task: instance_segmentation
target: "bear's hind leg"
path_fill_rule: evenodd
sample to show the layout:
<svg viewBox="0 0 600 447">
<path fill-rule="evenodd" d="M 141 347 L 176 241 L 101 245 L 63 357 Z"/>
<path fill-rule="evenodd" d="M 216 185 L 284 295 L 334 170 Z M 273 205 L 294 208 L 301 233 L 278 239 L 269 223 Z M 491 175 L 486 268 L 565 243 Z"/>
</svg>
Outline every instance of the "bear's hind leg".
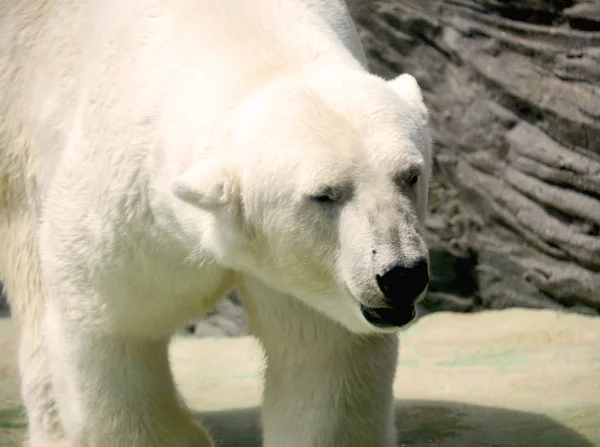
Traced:
<svg viewBox="0 0 600 447">
<path fill-rule="evenodd" d="M 35 218 L 26 213 L 9 215 L 5 211 L 0 227 L 0 274 L 11 308 L 12 317 L 19 331 L 19 361 L 21 397 L 27 411 L 29 447 L 66 447 L 70 445 L 64 438 L 50 376 L 47 353 L 42 328 L 43 324 L 45 299 L 40 275 L 39 260 L 35 243 Z"/>
<path fill-rule="evenodd" d="M 26 408 L 28 424 L 28 447 L 69 447 L 74 445 L 66 440 L 62 426 L 52 384 L 52 379 L 49 366 L 47 349 L 43 341 L 42 333 L 40 327 L 42 322 L 30 322 L 29 324 L 25 323 L 20 332 L 19 353 L 19 362 L 21 381 L 21 397 Z"/>
<path fill-rule="evenodd" d="M 396 446 L 393 407 L 394 402 L 392 388 L 396 367 L 398 342 L 395 334 L 361 336 L 354 334 L 293 298 L 268 289 L 256 281 L 244 279 L 241 289 L 253 329 L 265 349 L 266 363 L 263 414 L 264 447 L 391 447 Z"/>
<path fill-rule="evenodd" d="M 130 335 L 114 334 L 72 320 L 73 315 L 60 310 L 60 305 L 54 301 L 48 308 L 48 337 L 53 368 L 55 372 L 54 385 L 67 437 L 75 442 L 76 446 L 97 447 L 209 447 L 213 445 L 206 431 L 194 422 L 191 414 L 184 409 L 176 392 L 168 360 L 168 340 L 136 338 Z M 77 300 L 82 302 L 86 299 L 81 297 Z"/>
</svg>

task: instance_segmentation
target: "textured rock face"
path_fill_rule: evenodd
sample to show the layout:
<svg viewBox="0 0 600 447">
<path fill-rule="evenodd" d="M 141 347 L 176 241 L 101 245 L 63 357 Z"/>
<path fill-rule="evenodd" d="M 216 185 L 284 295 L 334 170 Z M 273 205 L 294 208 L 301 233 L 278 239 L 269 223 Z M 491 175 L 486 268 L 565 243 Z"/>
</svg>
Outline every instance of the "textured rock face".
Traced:
<svg viewBox="0 0 600 447">
<path fill-rule="evenodd" d="M 436 143 L 436 180 L 432 188 L 430 214 L 427 225 L 432 257 L 433 281 L 426 305 L 432 309 L 472 310 L 515 306 L 565 308 L 584 313 L 600 313 L 600 87 L 600 2 L 564 0 L 390 0 L 376 3 L 370 11 L 362 11 L 359 17 L 360 31 L 374 71 L 388 78 L 402 71 L 414 74 L 421 84 L 430 110 Z"/>
<path fill-rule="evenodd" d="M 233 291 L 224 299 L 218 302 L 214 310 L 205 317 L 191 324 L 184 331 L 191 335 L 202 338 L 207 337 L 231 337 L 245 335 L 250 333 L 248 320 L 239 295 L 237 291 Z"/>
<path fill-rule="evenodd" d="M 3 287 L 1 281 L 0 284 L 0 317 L 8 316 L 9 314 L 9 310 L 5 295 L 3 293 Z"/>
</svg>

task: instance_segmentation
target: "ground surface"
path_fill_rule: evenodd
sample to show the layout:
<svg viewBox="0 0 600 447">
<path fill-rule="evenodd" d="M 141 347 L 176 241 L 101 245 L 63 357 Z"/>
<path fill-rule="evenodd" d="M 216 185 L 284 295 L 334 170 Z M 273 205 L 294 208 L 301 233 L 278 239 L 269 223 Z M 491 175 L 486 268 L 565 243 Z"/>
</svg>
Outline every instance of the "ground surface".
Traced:
<svg viewBox="0 0 600 447">
<path fill-rule="evenodd" d="M 402 336 L 401 360 L 395 385 L 400 446 L 488 447 L 577 447 L 600 446 L 600 318 L 541 311 L 512 309 L 474 314 L 457 314 L 439 313 L 426 316 Z M 259 417 L 261 353 L 252 338 L 202 339 L 181 337 L 173 343 L 172 357 L 177 381 L 194 409 L 210 428 L 222 447 L 260 447 Z M 0 323 L 0 447 L 20 445 L 24 430 L 24 421 L 18 397 L 14 342 L 15 333 L 7 319 Z"/>
</svg>

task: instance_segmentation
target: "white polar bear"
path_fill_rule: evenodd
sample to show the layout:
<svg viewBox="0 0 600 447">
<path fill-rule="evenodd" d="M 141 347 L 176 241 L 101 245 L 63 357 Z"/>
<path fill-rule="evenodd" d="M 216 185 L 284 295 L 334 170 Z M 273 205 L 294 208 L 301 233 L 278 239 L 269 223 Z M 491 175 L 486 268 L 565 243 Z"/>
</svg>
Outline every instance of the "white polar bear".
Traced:
<svg viewBox="0 0 600 447">
<path fill-rule="evenodd" d="M 431 158 L 426 109 L 414 78 L 405 74 L 389 82 L 368 73 L 356 31 L 342 0 L 14 0 L 0 3 L 0 269 L 20 332 L 20 362 L 23 398 L 28 413 L 30 446 L 131 447 L 204 447 L 212 445 L 208 433 L 194 422 L 177 395 L 168 364 L 167 343 L 179 326 L 208 309 L 233 286 L 242 290 L 253 329 L 265 349 L 264 445 L 268 447 L 390 447 L 395 445 L 392 385 L 397 357 L 397 330 L 414 319 L 414 304 L 423 294 L 428 282 L 427 251 L 422 236 Z"/>
</svg>

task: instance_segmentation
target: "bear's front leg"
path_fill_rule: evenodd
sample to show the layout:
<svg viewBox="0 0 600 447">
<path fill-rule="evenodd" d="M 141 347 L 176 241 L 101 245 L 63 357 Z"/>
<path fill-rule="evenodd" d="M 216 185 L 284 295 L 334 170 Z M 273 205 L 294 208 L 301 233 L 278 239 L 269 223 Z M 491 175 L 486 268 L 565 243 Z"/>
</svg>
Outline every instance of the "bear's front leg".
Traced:
<svg viewBox="0 0 600 447">
<path fill-rule="evenodd" d="M 195 424 L 190 414 L 181 407 L 176 393 L 168 360 L 168 340 L 140 338 L 127 333 L 115 334 L 96 324 L 89 317 L 91 310 L 85 315 L 63 307 L 55 300 L 50 299 L 47 307 L 46 340 L 50 356 L 55 396 L 66 435 L 76 446 L 87 447 L 211 447 L 212 443 L 204 429 Z M 96 321 L 103 316 L 100 309 L 94 309 Z M 86 302 L 86 297 L 76 297 L 67 301 Z"/>
<path fill-rule="evenodd" d="M 241 288 L 255 333 L 264 347 L 267 363 L 265 377 L 263 412 L 264 447 L 392 447 L 396 445 L 394 413 L 393 383 L 397 360 L 398 338 L 395 334 L 360 336 L 352 333 L 290 297 L 269 290 L 253 280 L 247 280 Z"/>
</svg>

